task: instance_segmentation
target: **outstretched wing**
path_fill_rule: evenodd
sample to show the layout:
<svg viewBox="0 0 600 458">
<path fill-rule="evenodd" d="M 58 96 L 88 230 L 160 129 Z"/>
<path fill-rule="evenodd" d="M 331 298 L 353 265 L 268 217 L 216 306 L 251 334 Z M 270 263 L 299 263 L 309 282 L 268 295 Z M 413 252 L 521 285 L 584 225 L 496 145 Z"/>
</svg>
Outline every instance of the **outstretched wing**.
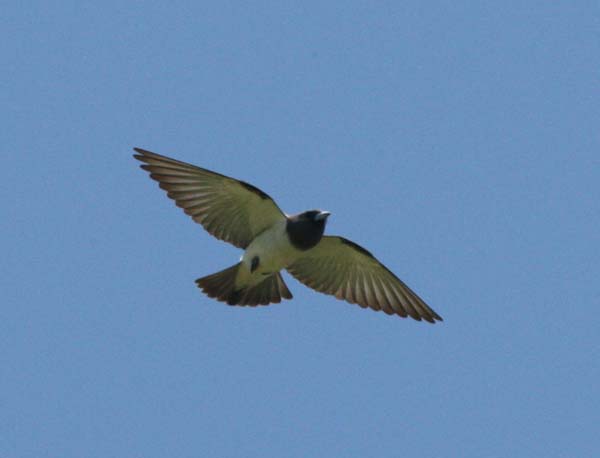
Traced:
<svg viewBox="0 0 600 458">
<path fill-rule="evenodd" d="M 287 268 L 291 275 L 307 286 L 316 290 L 359 305 L 364 308 L 368 307 L 377 311 L 381 310 L 388 314 L 395 314 L 405 317 L 410 316 L 416 320 L 424 319 L 429 322 L 442 321 L 442 318 L 368 251 L 353 242 L 341 237 L 333 236 L 324 236 L 316 247 L 307 251 L 296 261 Z"/>
<path fill-rule="evenodd" d="M 198 223 L 199 223 L 211 234 L 244 250 L 258 234 L 275 223 L 285 218 L 284 214 L 267 194 L 250 184 L 183 162 L 138 148 L 133 149 L 138 153 L 133 156 L 144 164 L 140 167 L 149 172 L 151 178 L 157 181 L 171 199 Z"/>
</svg>

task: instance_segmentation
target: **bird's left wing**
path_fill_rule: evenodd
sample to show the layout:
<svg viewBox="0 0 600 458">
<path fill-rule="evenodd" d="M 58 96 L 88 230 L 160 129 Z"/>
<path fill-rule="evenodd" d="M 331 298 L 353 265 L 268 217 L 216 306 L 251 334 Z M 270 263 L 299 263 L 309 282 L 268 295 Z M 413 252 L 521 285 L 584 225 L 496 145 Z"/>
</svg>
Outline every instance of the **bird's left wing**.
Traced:
<svg viewBox="0 0 600 458">
<path fill-rule="evenodd" d="M 291 275 L 307 286 L 316 290 L 359 305 L 364 308 L 369 307 L 374 310 L 381 310 L 388 314 L 396 314 L 404 317 L 408 315 L 417 320 L 423 319 L 432 323 L 443 319 L 434 311 L 405 284 L 366 250 L 353 242 L 341 237 L 333 236 L 324 236 L 316 247 L 306 251 L 302 256 L 287 268 Z"/>
<path fill-rule="evenodd" d="M 285 215 L 268 194 L 248 183 L 189 164 L 138 148 L 133 148 L 137 153 L 134 157 L 145 164 L 140 167 L 150 173 L 150 177 L 158 182 L 160 187 L 166 191 L 168 196 L 196 222 L 200 224 L 211 234 L 244 250 L 257 235 L 270 226 L 285 219 Z"/>
</svg>

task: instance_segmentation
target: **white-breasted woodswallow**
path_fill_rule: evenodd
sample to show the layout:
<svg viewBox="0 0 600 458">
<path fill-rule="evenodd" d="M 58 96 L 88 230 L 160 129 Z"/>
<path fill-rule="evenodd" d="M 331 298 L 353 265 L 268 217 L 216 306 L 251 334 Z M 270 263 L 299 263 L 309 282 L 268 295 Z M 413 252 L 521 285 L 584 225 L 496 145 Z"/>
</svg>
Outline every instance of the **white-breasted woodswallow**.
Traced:
<svg viewBox="0 0 600 458">
<path fill-rule="evenodd" d="M 245 250 L 240 262 L 222 271 L 197 279 L 196 283 L 208 296 L 231 305 L 252 306 L 275 303 L 293 298 L 279 272 L 285 268 L 293 277 L 314 290 L 378 311 L 430 322 L 442 321 L 441 317 L 407 286 L 368 251 L 355 243 L 342 237 L 323 235 L 329 212 L 314 209 L 290 216 L 281 211 L 271 197 L 251 184 L 186 163 L 135 147 L 134 157 L 145 164 L 141 165 L 176 204 L 212 235 Z"/>
</svg>

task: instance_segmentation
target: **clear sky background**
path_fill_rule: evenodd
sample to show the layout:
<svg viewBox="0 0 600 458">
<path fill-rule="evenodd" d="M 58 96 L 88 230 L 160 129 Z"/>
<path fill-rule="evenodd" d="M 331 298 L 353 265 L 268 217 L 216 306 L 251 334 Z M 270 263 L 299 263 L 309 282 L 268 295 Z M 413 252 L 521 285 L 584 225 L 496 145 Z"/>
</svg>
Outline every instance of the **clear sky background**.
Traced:
<svg viewBox="0 0 600 458">
<path fill-rule="evenodd" d="M 184 2 L 7 2 L 0 17 L 2 198 L 0 354 L 0 457 L 412 457 L 597 457 L 600 449 L 600 8 L 597 2 Z M 327 233 L 343 235 L 368 248 L 446 319 L 435 325 L 383 315 L 311 291 L 286 275 L 294 300 L 260 309 L 231 308 L 205 297 L 193 281 L 235 263 L 242 252 L 211 237 L 172 203 L 130 156 L 135 145 L 249 181 L 271 195 L 289 213 L 316 207 L 331 211 Z"/>
</svg>

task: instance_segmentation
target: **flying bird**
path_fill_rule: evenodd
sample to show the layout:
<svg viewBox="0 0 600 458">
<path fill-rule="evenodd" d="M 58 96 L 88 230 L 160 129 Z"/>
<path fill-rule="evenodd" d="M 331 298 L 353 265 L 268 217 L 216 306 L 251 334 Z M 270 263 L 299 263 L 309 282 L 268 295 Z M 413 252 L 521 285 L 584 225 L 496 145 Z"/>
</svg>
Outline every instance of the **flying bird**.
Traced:
<svg viewBox="0 0 600 458">
<path fill-rule="evenodd" d="M 191 218 L 216 238 L 228 242 L 245 251 L 238 263 L 219 272 L 197 279 L 196 284 L 210 297 L 230 305 L 253 306 L 276 303 L 293 298 L 280 273 L 283 268 L 303 284 L 317 291 L 378 311 L 430 322 L 442 321 L 441 317 L 404 283 L 364 248 L 344 237 L 324 235 L 325 226 L 330 213 L 322 210 L 311 210 L 293 215 L 286 215 L 270 196 L 251 184 L 183 162 L 135 147 L 135 159 L 144 162 L 141 166 Z"/>
</svg>

